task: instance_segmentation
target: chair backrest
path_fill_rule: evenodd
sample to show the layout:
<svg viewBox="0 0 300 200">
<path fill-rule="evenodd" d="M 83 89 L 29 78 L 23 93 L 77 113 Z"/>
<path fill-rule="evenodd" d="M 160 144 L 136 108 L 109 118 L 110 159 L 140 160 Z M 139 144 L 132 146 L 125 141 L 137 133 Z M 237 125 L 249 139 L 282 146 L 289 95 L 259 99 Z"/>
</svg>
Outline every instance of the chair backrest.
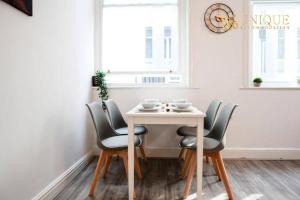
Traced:
<svg viewBox="0 0 300 200">
<path fill-rule="evenodd" d="M 210 104 L 206 112 L 206 116 L 204 122 L 204 128 L 208 130 L 212 130 L 210 129 L 212 128 L 214 123 L 219 109 L 221 104 L 222 104 L 222 101 L 218 100 L 213 100 Z"/>
<path fill-rule="evenodd" d="M 124 119 L 116 103 L 111 99 L 104 101 L 104 103 L 107 109 L 108 114 L 111 124 L 111 126 L 115 129 L 117 129 L 122 128 L 127 126 L 127 124 Z"/>
<path fill-rule="evenodd" d="M 97 135 L 97 143 L 101 149 L 102 143 L 101 141 L 107 138 L 117 135 L 110 125 L 105 113 L 104 112 L 102 108 L 102 103 L 96 102 L 91 102 L 93 103 L 86 104 L 90 112 L 94 125 Z"/>
<path fill-rule="evenodd" d="M 229 103 L 227 104 L 226 104 L 220 113 L 214 125 L 209 133 L 206 137 L 212 138 L 222 142 L 224 136 L 230 120 L 233 113 L 235 109 L 238 105 L 234 105 L 230 103 Z"/>
</svg>

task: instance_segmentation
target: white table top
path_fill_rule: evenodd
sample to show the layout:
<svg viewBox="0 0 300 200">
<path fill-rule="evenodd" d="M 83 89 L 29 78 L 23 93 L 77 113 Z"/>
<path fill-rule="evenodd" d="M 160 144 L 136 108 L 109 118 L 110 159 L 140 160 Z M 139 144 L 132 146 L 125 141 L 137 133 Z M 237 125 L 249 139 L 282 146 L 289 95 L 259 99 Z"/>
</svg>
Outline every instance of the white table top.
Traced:
<svg viewBox="0 0 300 200">
<path fill-rule="evenodd" d="M 187 118 L 191 117 L 195 118 L 196 117 L 205 117 L 205 113 L 204 113 L 200 111 L 195 107 L 192 107 L 192 111 L 188 112 L 177 112 L 173 111 L 172 106 L 168 105 L 170 106 L 166 107 L 165 105 L 160 106 L 160 108 L 156 111 L 141 111 L 138 109 L 140 105 L 138 105 L 126 113 L 126 116 L 131 117 L 182 117 Z M 170 111 L 168 113 L 165 108 L 169 108 Z M 161 108 L 163 107 L 164 109 Z"/>
</svg>

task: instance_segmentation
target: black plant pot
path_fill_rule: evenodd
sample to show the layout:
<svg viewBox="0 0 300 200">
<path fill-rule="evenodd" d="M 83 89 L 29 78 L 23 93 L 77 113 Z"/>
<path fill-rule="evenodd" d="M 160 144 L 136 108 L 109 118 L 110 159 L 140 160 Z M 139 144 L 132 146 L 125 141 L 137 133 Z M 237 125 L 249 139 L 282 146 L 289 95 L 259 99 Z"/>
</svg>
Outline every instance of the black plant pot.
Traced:
<svg viewBox="0 0 300 200">
<path fill-rule="evenodd" d="M 99 86 L 99 82 L 98 81 L 97 76 L 92 76 L 92 86 L 95 87 Z"/>
</svg>

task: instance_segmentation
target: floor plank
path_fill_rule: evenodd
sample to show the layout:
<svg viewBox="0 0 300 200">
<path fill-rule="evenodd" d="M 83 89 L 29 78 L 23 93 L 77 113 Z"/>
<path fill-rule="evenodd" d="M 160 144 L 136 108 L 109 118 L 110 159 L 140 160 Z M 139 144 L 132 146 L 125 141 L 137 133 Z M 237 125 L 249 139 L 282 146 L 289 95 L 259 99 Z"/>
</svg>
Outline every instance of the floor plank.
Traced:
<svg viewBox="0 0 300 200">
<path fill-rule="evenodd" d="M 255 200 L 259 199 L 276 200 L 300 200 L 300 161 L 250 161 L 226 160 L 225 165 L 236 200 Z M 137 196 L 139 200 L 177 200 L 182 199 L 184 185 L 184 181 L 179 178 L 179 173 L 182 163 L 174 159 L 150 159 L 147 164 L 140 159 L 142 171 L 144 178 L 143 180 L 135 179 L 135 185 Z M 107 179 L 99 178 L 94 198 L 88 197 L 88 191 L 95 169 L 98 157 L 93 162 L 82 171 L 54 200 L 128 200 L 128 192 L 127 179 L 124 167 L 121 160 L 113 159 L 106 178 Z M 223 183 L 218 181 L 212 166 L 205 163 L 203 180 L 204 200 L 223 200 L 227 199 Z M 195 199 L 194 197 L 196 190 L 196 179 L 194 178 L 190 194 L 190 199 Z"/>
</svg>

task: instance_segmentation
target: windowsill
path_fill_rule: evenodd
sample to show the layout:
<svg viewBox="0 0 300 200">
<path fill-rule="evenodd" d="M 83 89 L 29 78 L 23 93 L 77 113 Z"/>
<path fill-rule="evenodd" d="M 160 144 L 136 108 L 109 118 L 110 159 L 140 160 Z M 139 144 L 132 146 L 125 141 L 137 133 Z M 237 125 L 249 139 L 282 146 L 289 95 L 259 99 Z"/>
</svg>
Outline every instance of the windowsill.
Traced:
<svg viewBox="0 0 300 200">
<path fill-rule="evenodd" d="M 273 83 L 269 83 L 267 84 L 263 84 L 259 87 L 252 86 L 252 85 L 241 87 L 239 88 L 242 90 L 300 90 L 300 84 L 294 83 L 279 84 Z"/>
<path fill-rule="evenodd" d="M 177 85 L 161 85 L 153 86 L 155 85 L 149 86 L 132 85 L 127 85 L 123 86 L 119 85 L 108 85 L 108 89 L 200 89 L 198 88 L 189 86 Z M 97 89 L 99 87 L 92 86 L 93 89 Z"/>
<path fill-rule="evenodd" d="M 241 87 L 238 89 L 245 90 L 300 90 L 300 87 L 266 87 L 260 86 L 262 87 Z"/>
</svg>

